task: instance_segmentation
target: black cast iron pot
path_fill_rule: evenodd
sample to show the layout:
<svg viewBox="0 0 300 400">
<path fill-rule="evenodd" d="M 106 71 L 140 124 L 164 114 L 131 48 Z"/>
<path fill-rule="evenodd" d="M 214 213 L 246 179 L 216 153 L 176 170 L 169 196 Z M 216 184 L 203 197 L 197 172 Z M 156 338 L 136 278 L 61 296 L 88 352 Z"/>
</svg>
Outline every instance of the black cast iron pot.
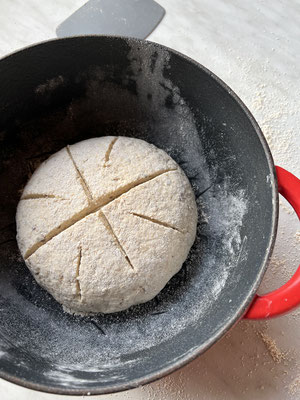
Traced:
<svg viewBox="0 0 300 400">
<path fill-rule="evenodd" d="M 254 297 L 267 265 L 274 243 L 277 225 L 278 204 L 277 181 L 271 154 L 259 127 L 245 106 L 227 86 L 204 67 L 176 52 L 154 43 L 126 38 L 91 36 L 49 41 L 23 50 L 0 60 L 0 240 L 0 377 L 36 390 L 65 394 L 107 393 L 131 388 L 154 380 L 175 370 L 205 351 L 222 336 L 244 315 Z M 58 303 L 34 282 L 19 253 L 15 238 L 15 212 L 22 188 L 35 168 L 51 154 L 65 146 L 87 138 L 104 135 L 122 135 L 142 138 L 167 151 L 181 166 L 191 181 L 197 199 L 199 218 L 197 239 L 183 268 L 152 301 L 120 313 L 89 318 L 74 317 L 64 313 Z M 256 300 L 247 315 L 252 318 L 269 317 L 286 311 L 299 303 L 300 269 L 292 281 L 282 289 Z M 296 208 L 299 197 L 299 180 L 279 168 L 281 189 Z"/>
</svg>

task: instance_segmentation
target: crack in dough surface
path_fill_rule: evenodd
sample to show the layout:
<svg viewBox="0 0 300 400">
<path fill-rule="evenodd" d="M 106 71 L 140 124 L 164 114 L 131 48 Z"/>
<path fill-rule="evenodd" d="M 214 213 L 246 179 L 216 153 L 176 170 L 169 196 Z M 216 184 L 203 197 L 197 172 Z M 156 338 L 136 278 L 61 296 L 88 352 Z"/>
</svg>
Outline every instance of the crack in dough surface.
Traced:
<svg viewBox="0 0 300 400">
<path fill-rule="evenodd" d="M 131 213 L 131 214 L 139 218 L 141 218 L 151 222 L 155 224 L 156 224 L 166 227 L 164 228 L 172 229 L 174 230 L 183 233 L 180 230 L 175 227 L 171 226 L 170 224 L 160 221 L 154 218 L 153 218 L 143 215 L 132 212 Z"/>
<path fill-rule="evenodd" d="M 117 137 L 113 139 L 109 145 L 107 150 L 105 154 L 105 158 L 104 167 L 106 167 L 108 162 L 109 162 L 110 154 L 112 151 L 113 147 L 115 143 L 118 139 L 118 137 Z"/>
<path fill-rule="evenodd" d="M 85 180 L 85 179 L 77 165 L 72 155 L 70 148 L 70 146 L 67 146 L 66 149 L 72 163 L 76 171 L 78 178 L 86 196 L 89 203 L 91 203 L 93 199 L 92 196 L 92 194 L 86 181 Z"/>
<path fill-rule="evenodd" d="M 121 244 L 109 221 L 102 211 L 99 212 L 99 217 L 100 217 L 104 225 L 108 231 L 112 236 L 115 240 L 116 244 L 124 255 L 124 256 L 130 267 L 131 268 L 134 270 L 134 268 L 125 250 Z"/>
<path fill-rule="evenodd" d="M 82 250 L 80 246 L 79 250 L 77 262 L 76 275 L 76 281 L 77 293 L 81 301 L 82 294 L 81 296 L 80 276 L 80 266 L 81 264 Z"/>
<path fill-rule="evenodd" d="M 57 196 L 52 194 L 46 195 L 48 194 L 43 194 L 31 193 L 33 194 L 29 194 L 22 196 L 21 200 L 39 199 L 44 198 L 52 198 L 60 200 L 66 200 L 66 199 L 59 196 Z"/>
</svg>

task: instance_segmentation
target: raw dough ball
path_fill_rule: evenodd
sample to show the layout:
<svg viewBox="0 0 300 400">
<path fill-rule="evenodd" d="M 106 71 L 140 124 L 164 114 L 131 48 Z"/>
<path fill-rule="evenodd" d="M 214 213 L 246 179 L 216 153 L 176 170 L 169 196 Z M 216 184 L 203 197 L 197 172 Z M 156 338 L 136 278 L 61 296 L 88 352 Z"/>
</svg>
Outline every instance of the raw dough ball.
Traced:
<svg viewBox="0 0 300 400">
<path fill-rule="evenodd" d="M 28 267 L 39 284 L 61 303 L 66 311 L 83 314 L 103 312 L 108 313 L 126 309 L 132 305 L 148 301 L 158 294 L 174 274 L 178 272 L 187 256 L 196 234 L 197 212 L 193 191 L 187 178 L 179 167 L 165 152 L 142 140 L 123 137 L 101 137 L 87 140 L 65 148 L 53 155 L 37 169 L 26 186 L 18 206 L 16 216 L 18 245 Z"/>
</svg>

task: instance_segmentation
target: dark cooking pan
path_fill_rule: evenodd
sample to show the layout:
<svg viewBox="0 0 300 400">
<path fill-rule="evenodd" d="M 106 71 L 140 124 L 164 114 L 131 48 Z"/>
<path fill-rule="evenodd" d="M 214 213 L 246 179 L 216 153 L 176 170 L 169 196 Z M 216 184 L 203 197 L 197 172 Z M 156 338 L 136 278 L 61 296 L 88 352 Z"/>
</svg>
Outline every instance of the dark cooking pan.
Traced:
<svg viewBox="0 0 300 400">
<path fill-rule="evenodd" d="M 204 67 L 174 51 L 153 43 L 126 38 L 89 36 L 50 41 L 28 48 L 3 59 L 0 63 L 0 133 L 1 146 L 0 165 L 1 226 L 0 265 L 0 376 L 15 383 L 39 390 L 64 394 L 107 393 L 131 388 L 154 380 L 178 368 L 205 351 L 247 312 L 249 318 L 271 317 L 284 312 L 299 304 L 300 270 L 285 287 L 261 298 L 254 297 L 264 273 L 274 244 L 277 226 L 278 202 L 277 186 L 299 213 L 299 180 L 280 168 L 276 173 L 268 146 L 255 120 L 241 101 L 225 84 Z M 197 200 L 199 215 L 197 239 L 183 268 L 153 301 L 132 308 L 125 312 L 94 317 L 74 317 L 64 313 L 58 303 L 35 283 L 20 256 L 15 239 L 15 212 L 22 188 L 39 163 L 64 146 L 91 137 L 104 135 L 125 135 L 144 139 L 167 151 L 181 166 L 191 181 Z"/>
</svg>

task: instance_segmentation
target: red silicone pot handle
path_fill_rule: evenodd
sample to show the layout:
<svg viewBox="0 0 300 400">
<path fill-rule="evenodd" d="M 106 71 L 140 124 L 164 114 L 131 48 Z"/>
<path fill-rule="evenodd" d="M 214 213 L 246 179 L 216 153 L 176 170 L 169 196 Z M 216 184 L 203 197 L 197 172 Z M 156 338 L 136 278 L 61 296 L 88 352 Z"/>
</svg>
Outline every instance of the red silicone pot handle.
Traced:
<svg viewBox="0 0 300 400">
<path fill-rule="evenodd" d="M 256 295 L 253 301 L 245 315 L 244 318 L 251 319 L 263 319 L 275 317 L 285 313 L 300 305 L 300 264 L 298 269 L 290 280 L 280 288 L 262 296 Z M 278 182 L 278 192 L 285 197 L 287 201 L 291 204 L 300 219 L 300 180 L 290 173 L 277 165 L 276 170 Z"/>
</svg>

